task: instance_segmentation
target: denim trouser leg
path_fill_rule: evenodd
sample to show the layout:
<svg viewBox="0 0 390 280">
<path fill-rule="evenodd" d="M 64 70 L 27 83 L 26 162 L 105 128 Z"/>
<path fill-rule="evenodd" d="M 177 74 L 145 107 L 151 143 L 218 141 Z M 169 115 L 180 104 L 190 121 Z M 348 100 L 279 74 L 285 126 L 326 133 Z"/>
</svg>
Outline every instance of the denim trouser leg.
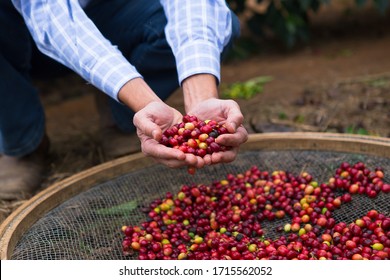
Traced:
<svg viewBox="0 0 390 280">
<path fill-rule="evenodd" d="M 21 17 L 13 7 L 10 0 L 1 0 L 0 3 L 0 154 L 15 156 L 22 156 L 34 151 L 39 144 L 43 136 L 45 128 L 45 124 L 44 111 L 37 92 L 29 80 L 28 75 L 30 65 L 31 53 L 31 44 L 28 31 Z"/>
<path fill-rule="evenodd" d="M 137 69 L 143 76 L 146 82 L 162 100 L 166 99 L 179 87 L 178 78 L 175 61 L 172 51 L 166 40 L 164 30 L 167 20 L 159 0 L 150 0 L 147 5 L 142 1 L 116 0 L 118 1 L 97 1 L 96 5 L 91 5 L 86 11 L 89 16 L 97 26 L 104 36 L 120 49 L 125 56 Z M 131 132 L 136 130 L 132 121 L 134 113 L 126 107 L 111 99 L 110 102 L 113 116 L 118 126 L 124 131 Z M 239 20 L 232 12 L 233 24 L 232 28 L 233 32 L 232 38 L 224 52 L 230 48 L 234 39 L 238 37 L 240 31 Z"/>
</svg>

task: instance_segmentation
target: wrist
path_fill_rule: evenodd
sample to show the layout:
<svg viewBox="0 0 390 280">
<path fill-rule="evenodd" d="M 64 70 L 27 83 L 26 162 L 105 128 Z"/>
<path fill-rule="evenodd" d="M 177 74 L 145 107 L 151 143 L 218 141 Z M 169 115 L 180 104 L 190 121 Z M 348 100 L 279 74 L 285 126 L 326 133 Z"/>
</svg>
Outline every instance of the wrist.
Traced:
<svg viewBox="0 0 390 280">
<path fill-rule="evenodd" d="M 142 78 L 134 78 L 123 85 L 123 86 L 118 93 L 118 100 L 124 104 L 135 112 L 137 112 L 142 109 L 147 105 L 152 102 L 158 101 L 159 102 L 163 102 L 153 91 L 146 83 Z"/>
<path fill-rule="evenodd" d="M 198 104 L 205 100 L 212 98 L 218 98 L 218 87 L 217 80 L 215 76 L 210 74 L 198 74 L 189 77 L 184 80 L 182 84 L 184 99 L 185 111 L 187 112 L 189 111 Z"/>
</svg>

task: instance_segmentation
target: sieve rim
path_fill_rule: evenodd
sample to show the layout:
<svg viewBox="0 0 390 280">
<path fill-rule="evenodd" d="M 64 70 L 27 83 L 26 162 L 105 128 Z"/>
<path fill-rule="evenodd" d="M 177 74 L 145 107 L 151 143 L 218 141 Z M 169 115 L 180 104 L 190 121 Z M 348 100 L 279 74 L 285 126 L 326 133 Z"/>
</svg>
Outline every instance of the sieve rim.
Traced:
<svg viewBox="0 0 390 280">
<path fill-rule="evenodd" d="M 51 210 L 67 200 L 99 184 L 125 174 L 131 172 L 156 165 L 157 163 L 140 152 L 104 163 L 80 172 L 54 184 L 43 190 L 28 200 L 16 209 L 0 226 L 0 259 L 5 260 L 10 259 L 13 251 L 17 243 L 25 232 L 41 217 Z M 357 153 L 388 158 L 390 158 L 390 139 L 382 137 L 357 135 L 353 134 L 324 133 L 298 132 L 273 132 L 275 133 L 250 134 L 247 142 L 241 146 L 240 151 L 259 150 L 309 150 L 343 152 Z"/>
</svg>

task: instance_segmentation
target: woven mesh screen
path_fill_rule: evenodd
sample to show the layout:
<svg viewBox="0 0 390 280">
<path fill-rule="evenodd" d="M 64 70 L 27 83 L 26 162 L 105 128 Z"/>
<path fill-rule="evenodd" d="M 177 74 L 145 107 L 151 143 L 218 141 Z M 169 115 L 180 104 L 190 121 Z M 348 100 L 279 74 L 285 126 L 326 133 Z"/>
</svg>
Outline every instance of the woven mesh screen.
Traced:
<svg viewBox="0 0 390 280">
<path fill-rule="evenodd" d="M 182 185 L 202 184 L 211 185 L 213 181 L 225 179 L 228 173 L 236 174 L 244 172 L 255 165 L 261 170 L 265 171 L 284 170 L 298 175 L 303 171 L 309 172 L 319 183 L 326 182 L 333 175 L 337 167 L 344 161 L 351 163 L 363 161 L 368 168 L 382 167 L 385 174 L 385 182 L 390 183 L 390 159 L 357 154 L 317 151 L 249 151 L 240 153 L 233 163 L 211 166 L 198 171 L 194 176 L 189 175 L 186 170 L 170 169 L 160 164 L 124 175 L 94 187 L 68 200 L 43 216 L 22 236 L 15 248 L 11 258 L 32 260 L 37 259 L 64 259 L 71 260 L 76 259 L 103 260 L 136 258 L 136 256 L 126 257 L 122 254 L 121 243 L 123 236 L 120 229 L 124 225 L 138 225 L 148 217 L 143 210 L 155 199 L 164 197 L 167 192 L 177 193 Z M 376 198 L 372 199 L 362 195 L 355 195 L 350 203 L 343 204 L 341 208 L 334 211 L 332 216 L 338 221 L 351 222 L 364 215 L 371 209 L 375 209 L 388 216 L 390 212 L 390 194 L 381 193 Z M 266 236 L 272 238 L 278 238 L 276 228 L 286 222 L 289 218 L 279 220 L 262 224 L 262 228 L 266 229 Z"/>
</svg>

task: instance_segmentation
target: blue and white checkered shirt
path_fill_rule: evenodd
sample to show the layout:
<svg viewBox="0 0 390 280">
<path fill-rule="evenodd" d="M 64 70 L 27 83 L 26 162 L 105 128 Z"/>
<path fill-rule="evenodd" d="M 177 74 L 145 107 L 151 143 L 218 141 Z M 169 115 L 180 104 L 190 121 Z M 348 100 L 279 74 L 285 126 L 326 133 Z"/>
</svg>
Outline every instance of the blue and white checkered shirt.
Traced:
<svg viewBox="0 0 390 280">
<path fill-rule="evenodd" d="M 90 0 L 37 0 L 31 1 L 13 0 L 13 4 L 22 15 L 38 47 L 42 52 L 70 68 L 92 84 L 113 98 L 117 100 L 117 95 L 121 87 L 128 81 L 137 77 L 142 77 L 134 67 L 124 57 L 117 47 L 112 45 L 99 31 L 92 21 L 88 17 L 82 9 Z M 224 0 L 160 0 L 168 20 L 166 28 L 167 39 L 175 55 L 180 84 L 186 78 L 194 74 L 205 73 L 213 74 L 220 80 L 220 54 L 231 37 L 231 14 Z"/>
</svg>

